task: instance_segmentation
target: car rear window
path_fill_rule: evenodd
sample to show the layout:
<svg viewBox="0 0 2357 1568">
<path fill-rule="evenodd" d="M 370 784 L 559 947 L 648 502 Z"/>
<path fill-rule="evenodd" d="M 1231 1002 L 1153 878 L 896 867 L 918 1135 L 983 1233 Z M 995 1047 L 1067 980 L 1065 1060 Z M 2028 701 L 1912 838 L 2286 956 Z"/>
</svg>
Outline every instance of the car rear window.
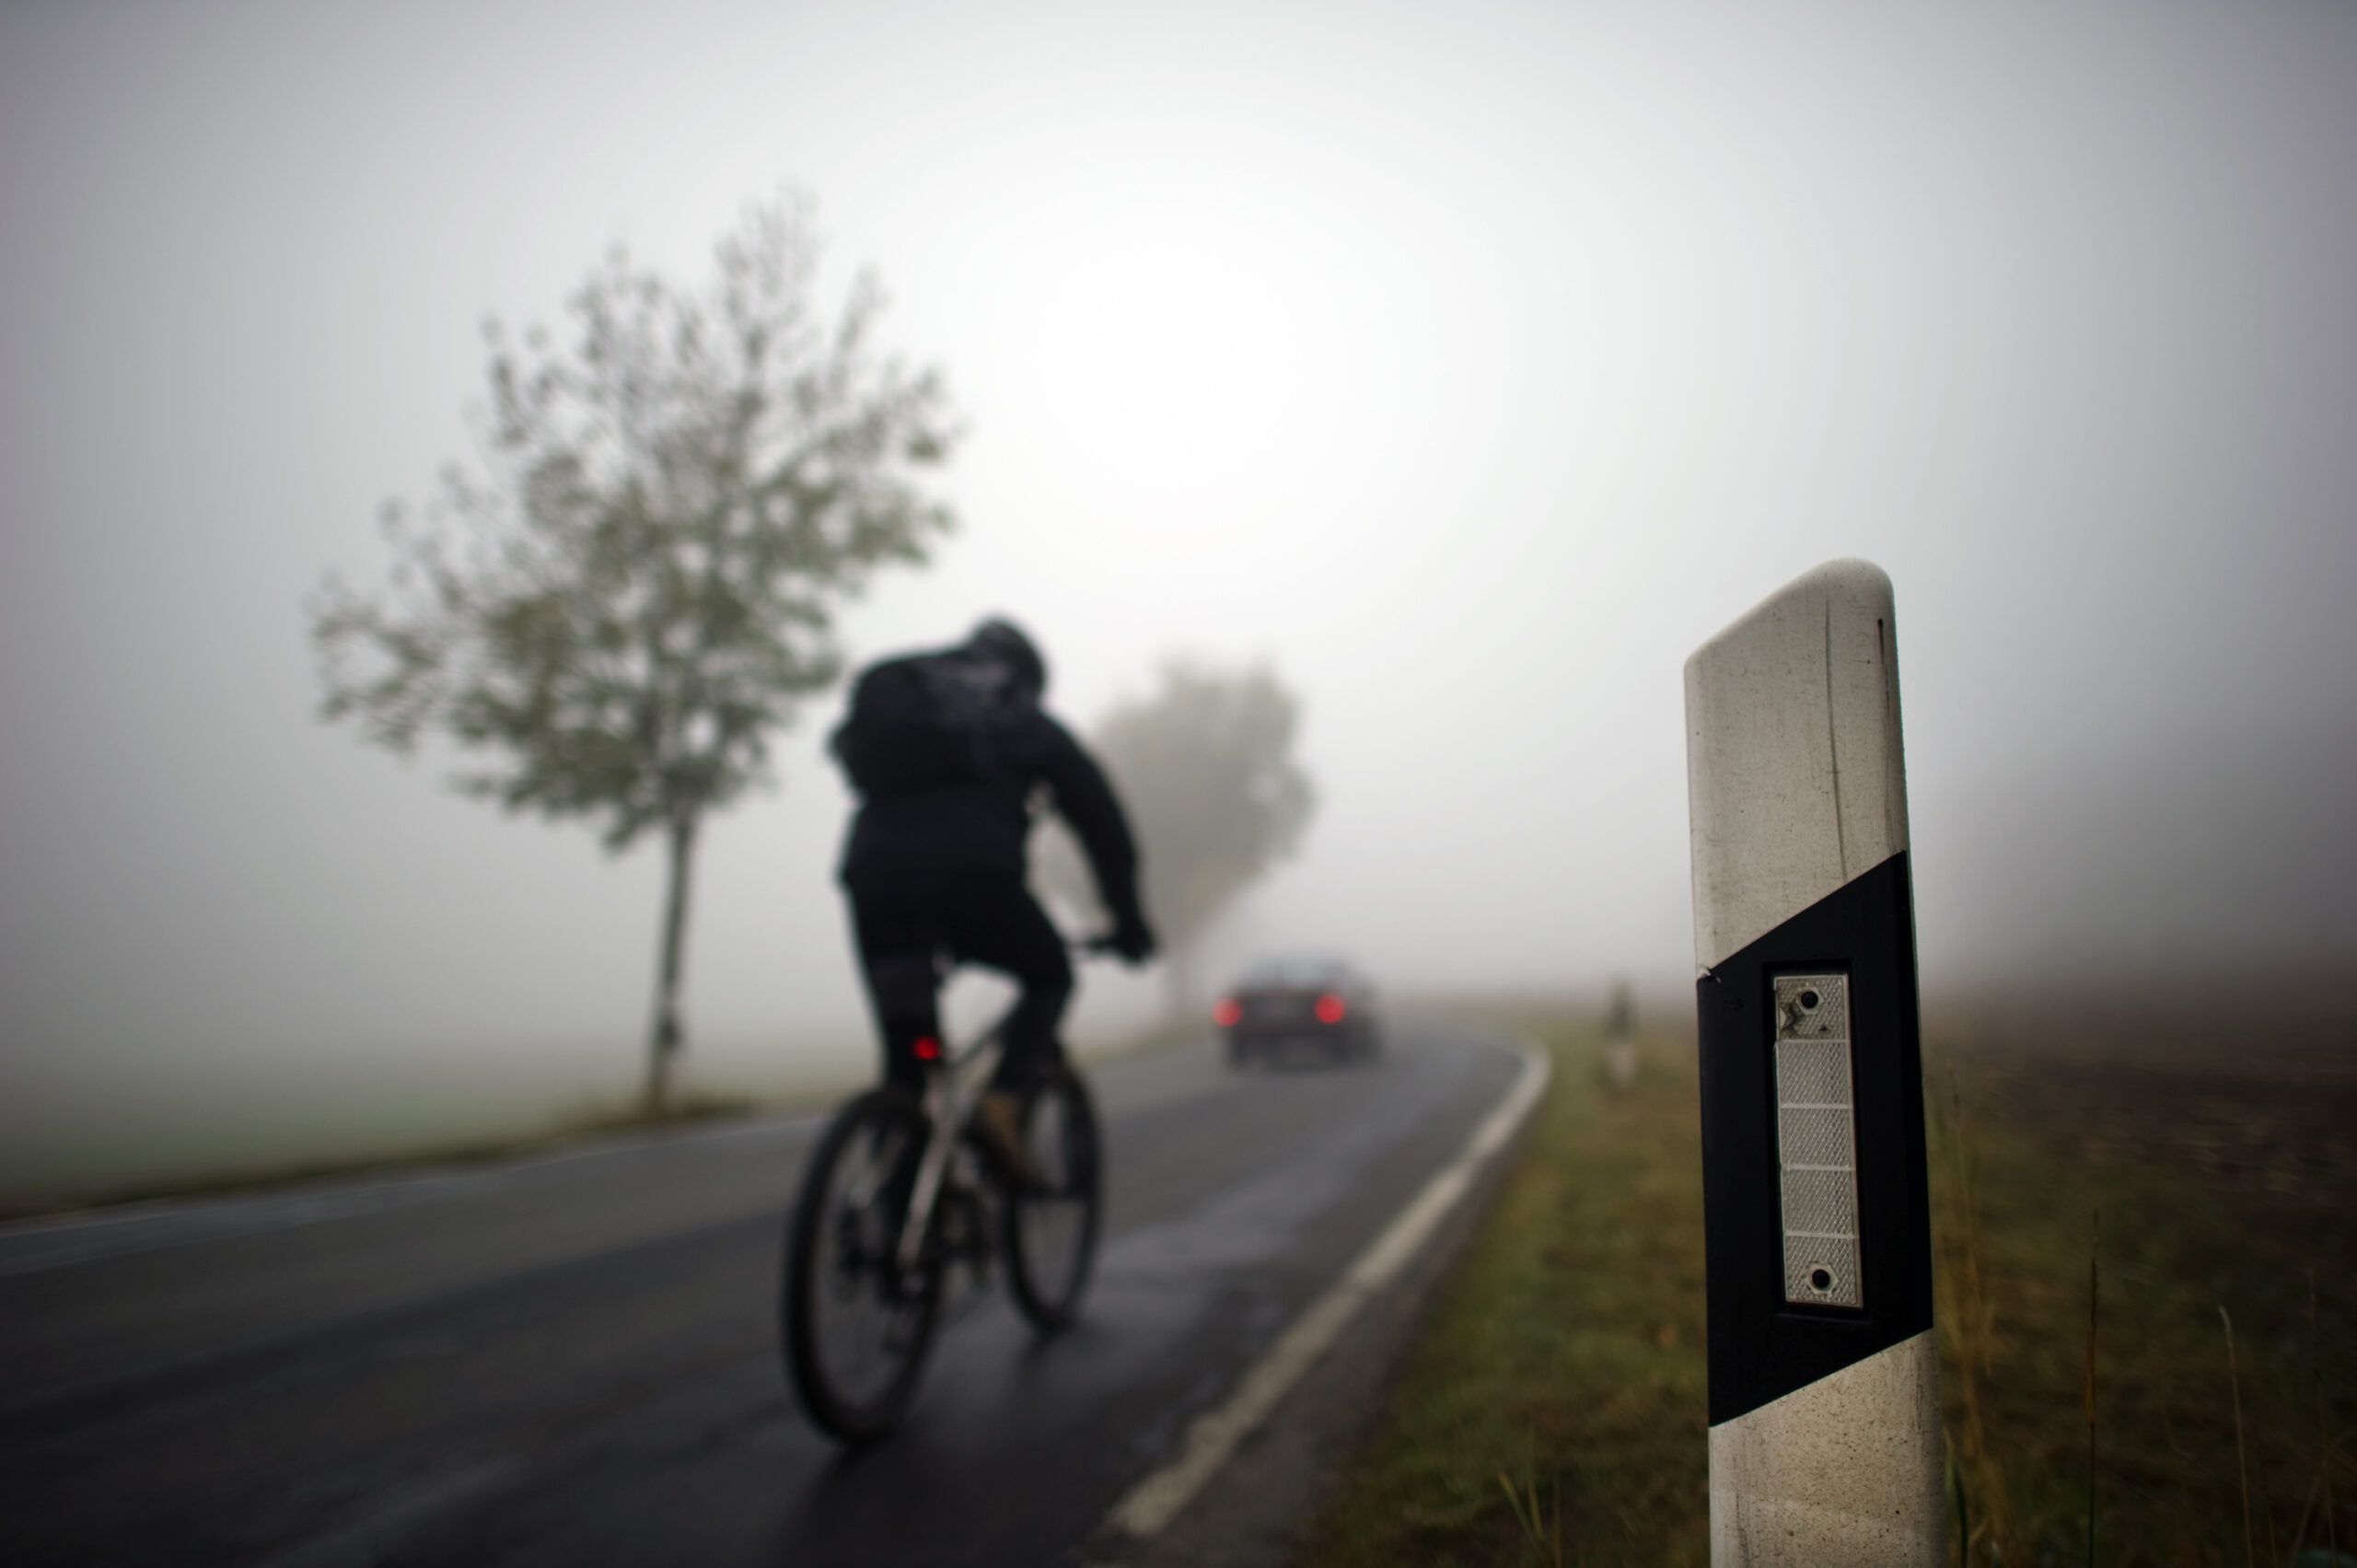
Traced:
<svg viewBox="0 0 2357 1568">
<path fill-rule="evenodd" d="M 1329 960 L 1295 958 L 1271 960 L 1257 966 L 1246 974 L 1245 985 L 1303 987 L 1320 986 L 1332 983 L 1340 978 L 1340 966 Z"/>
</svg>

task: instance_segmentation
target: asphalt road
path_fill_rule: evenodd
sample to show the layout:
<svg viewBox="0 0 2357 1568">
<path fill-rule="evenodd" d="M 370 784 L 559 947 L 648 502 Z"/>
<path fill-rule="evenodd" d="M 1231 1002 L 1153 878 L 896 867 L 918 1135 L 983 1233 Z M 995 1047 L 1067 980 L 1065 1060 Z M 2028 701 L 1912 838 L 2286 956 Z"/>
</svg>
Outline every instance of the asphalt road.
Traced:
<svg viewBox="0 0 2357 1568">
<path fill-rule="evenodd" d="M 983 1297 L 945 1332 L 907 1427 L 886 1443 L 847 1455 L 816 1434 L 794 1405 L 776 1358 L 775 1300 L 783 1214 L 818 1120 L 774 1121 L 609 1144 L 519 1162 L 0 1231 L 0 1561 L 31 1562 L 260 1563 L 284 1568 L 372 1563 L 1059 1563 L 1108 1556 L 1107 1511 L 1176 1449 L 1190 1418 L 1220 1402 L 1295 1318 L 1457 1151 L 1513 1081 L 1517 1061 L 1499 1041 L 1446 1026 L 1400 1022 L 1383 1060 L 1357 1069 L 1228 1073 L 1207 1043 L 1095 1071 L 1109 1149 L 1108 1226 L 1082 1324 L 1053 1340 L 1035 1340 L 1000 1294 Z"/>
</svg>

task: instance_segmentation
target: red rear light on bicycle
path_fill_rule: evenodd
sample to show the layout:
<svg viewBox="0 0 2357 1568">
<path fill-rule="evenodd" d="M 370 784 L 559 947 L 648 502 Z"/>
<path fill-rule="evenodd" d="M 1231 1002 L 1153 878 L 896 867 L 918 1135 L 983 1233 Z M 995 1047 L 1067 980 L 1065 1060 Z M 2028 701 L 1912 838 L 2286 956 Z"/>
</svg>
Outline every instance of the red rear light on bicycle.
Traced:
<svg viewBox="0 0 2357 1568">
<path fill-rule="evenodd" d="M 912 1051 L 919 1061 L 931 1062 L 941 1060 L 942 1050 L 939 1040 L 934 1037 L 927 1036 L 917 1039 Z"/>
<path fill-rule="evenodd" d="M 1213 1009 L 1213 1020 L 1219 1028 L 1231 1028 L 1241 1021 L 1242 1008 L 1238 1001 L 1232 997 L 1221 999 Z"/>
<path fill-rule="evenodd" d="M 1330 1025 L 1341 1022 L 1346 1016 L 1347 1008 L 1343 999 L 1338 994 L 1329 993 L 1320 996 L 1316 1003 L 1315 1013 L 1320 1022 Z"/>
</svg>

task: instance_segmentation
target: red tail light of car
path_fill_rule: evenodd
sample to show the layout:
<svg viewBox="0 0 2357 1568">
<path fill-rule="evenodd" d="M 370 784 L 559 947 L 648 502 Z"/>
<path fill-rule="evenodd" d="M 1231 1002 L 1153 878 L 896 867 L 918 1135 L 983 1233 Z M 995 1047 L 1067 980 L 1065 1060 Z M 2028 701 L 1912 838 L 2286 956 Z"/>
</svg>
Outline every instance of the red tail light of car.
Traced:
<svg viewBox="0 0 2357 1568">
<path fill-rule="evenodd" d="M 1242 1009 L 1238 1001 L 1232 997 L 1220 1000 L 1213 1009 L 1213 1021 L 1220 1028 L 1232 1028 L 1241 1020 Z"/>
<path fill-rule="evenodd" d="M 1343 999 L 1338 994 L 1329 993 L 1320 996 L 1316 1004 L 1315 1011 L 1318 1018 L 1323 1023 L 1330 1025 L 1341 1022 L 1347 1015 L 1347 1008 Z"/>
</svg>

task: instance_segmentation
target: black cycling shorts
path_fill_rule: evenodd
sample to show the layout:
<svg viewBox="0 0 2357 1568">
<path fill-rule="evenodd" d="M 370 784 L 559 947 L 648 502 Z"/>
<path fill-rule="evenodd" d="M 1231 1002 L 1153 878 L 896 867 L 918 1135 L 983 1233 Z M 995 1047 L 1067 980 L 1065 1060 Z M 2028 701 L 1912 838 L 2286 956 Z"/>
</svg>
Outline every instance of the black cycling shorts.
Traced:
<svg viewBox="0 0 2357 1568">
<path fill-rule="evenodd" d="M 846 883 L 855 938 L 883 1048 L 886 1082 L 911 1088 L 922 1082 L 921 1041 L 941 1042 L 938 1005 L 939 986 L 954 965 L 972 964 L 1005 974 L 1021 987 L 1021 994 L 1002 1024 L 1005 1051 L 995 1081 L 999 1087 L 1027 1089 L 1053 1069 L 1062 1057 L 1057 1032 L 1074 986 L 1073 970 L 1062 935 L 1023 885 L 994 878 L 861 878 Z"/>
</svg>

